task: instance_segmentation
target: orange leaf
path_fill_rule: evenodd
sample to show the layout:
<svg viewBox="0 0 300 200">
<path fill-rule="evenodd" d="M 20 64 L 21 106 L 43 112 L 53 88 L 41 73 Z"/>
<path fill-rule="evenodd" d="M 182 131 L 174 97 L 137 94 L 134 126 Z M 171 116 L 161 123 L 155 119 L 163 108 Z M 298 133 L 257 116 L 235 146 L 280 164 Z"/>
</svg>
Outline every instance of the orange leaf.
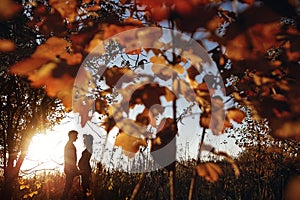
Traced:
<svg viewBox="0 0 300 200">
<path fill-rule="evenodd" d="M 254 59 L 254 60 L 258 57 L 264 56 L 267 49 L 273 47 L 280 44 L 279 43 L 276 38 L 276 36 L 280 31 L 280 24 L 276 22 L 275 23 L 263 24 L 257 24 L 253 26 L 248 28 L 247 32 L 242 32 L 234 38 L 227 43 L 226 48 L 227 56 L 231 59 L 237 60 L 246 59 Z"/>
<path fill-rule="evenodd" d="M 204 128 L 209 128 L 210 124 L 210 120 L 211 122 L 210 118 L 211 116 L 210 115 L 206 115 L 202 114 L 200 118 L 200 126 Z"/>
<path fill-rule="evenodd" d="M 300 134 L 299 134 L 294 137 L 296 141 L 300 142 Z"/>
<path fill-rule="evenodd" d="M 55 63 L 50 62 L 35 70 L 27 73 L 28 77 L 29 80 L 33 82 L 30 84 L 34 87 L 37 87 L 46 86 L 46 91 L 49 96 L 59 98 L 63 103 L 66 108 L 66 110 L 69 110 L 72 106 L 72 94 L 74 81 L 74 77 L 73 77 L 68 74 L 60 73 L 63 74 L 59 77 L 52 76 L 55 69 L 60 68 L 60 66 L 59 66 Z"/>
<path fill-rule="evenodd" d="M 148 125 L 150 121 L 149 114 L 149 110 L 146 108 L 145 108 L 142 113 L 138 114 L 136 118 L 136 120 L 137 122 L 142 124 L 144 125 Z"/>
<path fill-rule="evenodd" d="M 207 6 L 200 3 L 197 3 L 190 7 L 190 12 L 189 10 L 188 12 L 186 8 L 185 11 L 179 11 L 178 9 L 177 13 L 179 16 L 175 21 L 178 28 L 183 31 L 192 33 L 196 31 L 197 28 L 202 27 L 206 27 L 208 23 L 212 18 L 216 16 L 217 12 L 217 7 L 212 5 L 211 6 Z M 200 19 L 202 20 L 197 20 Z"/>
<path fill-rule="evenodd" d="M 98 97 L 95 101 L 95 111 L 96 111 L 100 114 L 105 115 L 107 113 L 106 110 L 106 109 L 108 105 L 107 106 L 107 102 L 104 98 L 103 100 L 99 98 Z"/>
<path fill-rule="evenodd" d="M 95 54 L 95 50 L 98 54 L 103 55 L 105 52 L 105 47 L 103 43 L 102 36 L 101 34 L 96 34 L 92 40 L 91 40 L 89 44 L 86 48 L 85 51 L 89 53 L 90 53 L 94 50 L 93 54 L 94 52 Z M 85 39 L 84 37 L 83 39 Z M 96 48 L 98 49 L 95 49 Z"/>
<path fill-rule="evenodd" d="M 95 101 L 92 99 L 85 99 L 87 100 L 78 101 L 75 106 L 73 102 L 73 112 L 78 112 L 80 115 L 81 120 L 80 122 L 82 127 L 84 127 L 88 121 L 92 119 L 92 114 L 89 112 L 92 111 L 94 107 L 93 108 Z"/>
<path fill-rule="evenodd" d="M 147 145 L 147 143 L 145 139 L 140 138 L 129 135 L 125 133 L 122 132 L 117 135 L 115 143 L 115 146 L 119 146 L 122 147 L 122 150 L 125 151 L 132 153 L 137 153 L 139 150 L 141 146 L 146 147 Z"/>
<path fill-rule="evenodd" d="M 92 2 L 94 0 L 82 0 L 82 4 L 88 4 Z"/>
<path fill-rule="evenodd" d="M 223 133 L 226 128 L 228 128 L 232 127 L 231 123 L 227 120 L 226 119 L 223 121 L 222 117 L 219 117 L 218 114 L 212 115 L 214 116 L 209 115 L 205 116 L 207 115 L 202 114 L 200 118 L 200 126 L 209 129 L 211 129 L 214 135 L 220 135 L 218 134 Z"/>
<path fill-rule="evenodd" d="M 68 42 L 65 40 L 61 38 L 55 37 L 51 37 L 43 44 L 37 47 L 37 48 L 30 58 L 28 58 L 10 67 L 10 71 L 14 73 L 17 73 L 23 75 L 27 75 L 27 73 L 38 68 L 42 65 L 46 63 L 50 60 L 54 60 L 58 58 L 56 57 L 62 54 L 66 53 L 66 47 L 68 46 Z"/>
<path fill-rule="evenodd" d="M 175 71 L 171 69 L 165 64 L 166 65 L 156 64 L 154 63 L 151 68 L 151 69 L 155 75 L 156 76 L 163 80 L 167 81 L 168 80 L 175 74 Z"/>
<path fill-rule="evenodd" d="M 151 83 L 149 84 L 143 85 L 143 86 L 134 91 L 134 92 L 131 96 L 129 103 L 130 106 L 133 106 L 137 104 L 144 104 L 146 108 L 150 109 L 153 105 L 157 104 L 161 104 L 160 96 L 165 95 L 166 93 L 165 87 L 162 87 L 160 86 L 156 83 Z"/>
<path fill-rule="evenodd" d="M 116 124 L 114 118 L 110 117 L 106 117 L 108 118 L 105 118 L 103 122 L 102 122 L 100 126 L 103 127 L 104 127 L 104 128 L 106 132 L 107 133 L 108 133 L 113 129 Z"/>
<path fill-rule="evenodd" d="M 70 54 L 66 52 L 67 47 L 71 44 L 62 38 L 55 37 L 51 37 L 43 44 L 37 47 L 35 51 L 31 56 L 31 57 L 19 62 L 9 68 L 12 73 L 16 73 L 22 75 L 27 75 L 33 71 L 39 68 L 44 64 L 48 63 L 49 61 L 53 61 L 57 62 L 59 57 L 62 58 L 66 59 L 67 64 L 73 64 L 71 65 L 80 64 L 82 59 L 82 58 L 81 54 Z"/>
<path fill-rule="evenodd" d="M 15 45 L 14 42 L 10 41 L 11 40 L 0 39 L 0 52 L 9 52 L 14 50 L 15 49 Z"/>
<path fill-rule="evenodd" d="M 191 66 L 187 69 L 188 77 L 193 80 L 195 80 L 195 77 L 200 74 L 200 73 L 195 66 L 191 65 L 193 66 Z"/>
<path fill-rule="evenodd" d="M 22 6 L 16 3 L 12 0 L 1 0 L 0 3 L 0 19 L 2 18 L 6 19 L 10 19 L 11 18 L 21 10 Z"/>
<path fill-rule="evenodd" d="M 147 130 L 147 126 L 140 123 L 138 123 L 134 120 L 130 119 L 126 119 L 122 118 L 118 119 L 118 116 L 114 117 L 114 118 L 116 122 L 116 126 L 125 133 L 127 134 L 128 132 L 131 136 L 135 137 L 139 137 L 138 138 L 145 134 Z"/>
<path fill-rule="evenodd" d="M 205 82 L 201 83 L 197 84 L 197 85 L 194 89 L 197 91 L 204 93 L 206 93 L 205 97 L 206 96 L 211 94 L 209 93 L 213 94 L 214 94 L 214 93 L 213 89 L 209 88 L 208 87 L 206 83 Z M 197 92 L 197 96 L 199 96 L 199 95 Z"/>
<path fill-rule="evenodd" d="M 219 177 L 219 176 L 223 174 L 223 172 L 219 165 L 218 165 L 214 163 L 209 162 L 207 163 L 203 163 L 196 166 L 196 170 L 198 175 L 205 178 L 207 181 L 214 182 L 218 181 Z"/>
<path fill-rule="evenodd" d="M 183 66 L 178 64 L 177 64 L 173 66 L 172 67 L 173 71 L 174 70 L 179 74 L 183 74 L 185 70 Z"/>
<path fill-rule="evenodd" d="M 156 106 L 152 106 L 150 109 L 146 108 L 143 111 L 143 112 L 138 115 L 137 114 L 136 121 L 145 125 L 151 124 L 154 128 L 157 124 L 156 123 L 156 119 L 158 115 L 164 112 L 164 107 L 163 107 L 160 105 L 154 105 Z"/>
<path fill-rule="evenodd" d="M 138 41 L 137 33 L 138 29 L 135 29 L 142 26 L 141 20 L 137 20 L 130 18 L 127 19 L 125 19 L 123 23 L 119 25 L 117 25 L 111 24 L 106 27 L 105 27 L 103 35 L 104 39 L 113 39 L 118 41 L 121 46 L 125 47 L 125 52 L 129 54 L 132 54 L 133 52 L 137 53 L 141 53 L 138 51 L 141 51 L 141 47 Z M 127 30 L 131 30 L 130 32 L 126 32 L 124 31 L 129 31 Z M 118 34 L 118 33 L 122 33 L 123 34 Z"/>
<path fill-rule="evenodd" d="M 165 87 L 165 93 L 166 91 L 165 97 L 168 102 L 175 100 L 176 96 L 175 95 L 169 88 Z"/>
<path fill-rule="evenodd" d="M 67 19 L 70 22 L 74 22 L 76 17 L 77 15 L 78 17 L 77 8 L 77 1 L 75 0 L 49 0 L 49 2 L 50 6 L 51 6 L 59 12 L 62 17 Z"/>
<path fill-rule="evenodd" d="M 189 101 L 194 101 L 196 100 L 194 91 L 193 90 L 191 87 L 191 85 L 183 79 L 174 79 L 173 83 L 172 84 L 172 90 L 176 95 L 177 97 L 182 96 Z"/>
<path fill-rule="evenodd" d="M 146 48 L 152 48 L 162 35 L 162 30 L 159 28 L 144 28 L 146 29 L 142 29 L 138 30 L 137 35 L 137 37 L 140 43 L 141 43 L 141 47 Z"/>
<path fill-rule="evenodd" d="M 299 61 L 300 57 L 299 48 L 299 35 L 293 37 L 289 36 L 295 41 L 287 41 L 284 46 L 285 50 L 286 50 L 286 54 L 288 58 L 289 61 L 295 61 L 295 62 Z"/>
<path fill-rule="evenodd" d="M 150 61 L 153 63 L 157 64 L 166 65 L 166 61 L 164 57 L 162 56 L 154 56 L 150 58 Z"/>
<path fill-rule="evenodd" d="M 212 130 L 213 134 L 217 135 L 224 132 L 225 128 L 230 127 L 231 127 L 231 124 L 226 120 L 225 115 L 224 104 L 221 98 L 217 97 L 213 97 L 211 100 L 211 109 L 213 110 L 208 113 L 205 113 L 201 114 L 200 119 L 200 125 L 205 128 L 208 128 Z"/>
<path fill-rule="evenodd" d="M 127 17 L 129 18 L 124 19 L 123 24 L 126 25 L 138 26 L 142 26 L 142 22 L 139 20 L 132 17 Z"/>
<path fill-rule="evenodd" d="M 201 66 L 201 63 L 203 63 L 203 61 L 206 61 L 210 59 L 210 58 L 205 56 L 201 54 L 201 58 L 198 54 L 199 54 L 198 49 L 188 49 L 182 53 L 182 58 L 186 59 L 181 61 L 185 62 L 188 61 L 191 65 L 192 66 L 188 68 L 193 68 L 192 71 L 196 71 L 193 73 L 197 73 L 197 71 L 199 75 L 203 70 L 203 66 Z"/>
<path fill-rule="evenodd" d="M 80 53 L 74 53 L 70 54 L 68 53 L 64 53 L 60 55 L 60 58 L 66 60 L 66 63 L 69 65 L 76 65 L 81 63 L 82 59 L 82 54 Z"/>
<path fill-rule="evenodd" d="M 154 56 L 150 58 L 150 60 L 153 64 L 151 69 L 155 75 L 156 76 L 163 80 L 168 80 L 174 75 L 177 73 L 183 73 L 184 71 L 184 70 L 183 66 L 179 65 L 171 66 L 167 64 L 167 62 L 163 56 Z"/>
<path fill-rule="evenodd" d="M 300 121 L 299 119 L 294 121 L 287 119 L 281 119 L 280 121 L 276 120 L 272 121 L 271 123 L 271 127 L 276 127 L 273 133 L 274 136 L 280 138 L 292 138 L 299 139 L 300 135 L 300 129 L 299 127 Z M 274 122 L 276 123 L 278 124 L 274 124 Z"/>
<path fill-rule="evenodd" d="M 83 9 L 87 10 L 85 11 L 94 12 L 92 11 L 96 12 L 94 11 L 99 11 L 101 7 L 98 5 L 89 5 Z"/>
<path fill-rule="evenodd" d="M 103 38 L 102 34 L 98 33 L 97 35 L 98 30 L 97 27 L 92 27 L 88 29 L 76 34 L 72 34 L 70 37 L 70 41 L 72 42 L 72 49 L 73 49 L 77 52 L 82 52 L 84 49 L 87 53 L 91 53 L 90 52 L 96 45 L 100 44 Z M 101 54 L 103 52 L 102 50 Z M 87 46 L 85 45 L 88 44 Z M 96 41 L 93 41 L 94 40 Z M 103 48 L 104 50 L 104 47 Z"/>
<path fill-rule="evenodd" d="M 45 7 L 43 6 L 39 6 L 37 9 L 42 12 L 44 9 L 44 13 L 37 13 L 37 16 L 33 19 L 34 20 L 29 22 L 29 26 L 35 29 L 37 27 L 38 27 L 40 32 L 45 35 L 62 36 L 60 37 L 66 36 L 66 32 L 67 30 L 66 23 L 63 21 L 66 19 L 63 19 L 59 12 L 53 9 L 52 8 L 49 12 L 47 8 L 42 9 L 41 7 Z"/>
<path fill-rule="evenodd" d="M 240 110 L 238 109 L 229 109 L 227 112 L 227 116 L 229 120 L 232 120 L 238 123 L 241 123 L 242 121 L 246 116 L 246 114 Z"/>
<path fill-rule="evenodd" d="M 231 165 L 233 169 L 234 173 L 236 177 L 239 177 L 240 173 L 240 171 L 237 164 L 236 163 L 234 159 L 225 152 L 221 151 L 216 151 L 214 148 L 210 151 L 216 155 L 223 156 Z"/>
</svg>

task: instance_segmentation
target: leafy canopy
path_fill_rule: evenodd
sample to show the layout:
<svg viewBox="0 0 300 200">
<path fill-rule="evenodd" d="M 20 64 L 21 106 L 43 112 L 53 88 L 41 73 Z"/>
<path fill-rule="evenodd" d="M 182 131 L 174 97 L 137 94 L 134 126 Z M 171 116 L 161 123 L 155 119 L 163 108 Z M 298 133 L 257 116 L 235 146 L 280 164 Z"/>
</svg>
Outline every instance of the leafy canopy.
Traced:
<svg viewBox="0 0 300 200">
<path fill-rule="evenodd" d="M 132 1 L 69 0 L 65 1 L 52 0 L 46 1 L 26 1 L 21 5 L 9 0 L 5 0 L 0 5 L 1 10 L 4 5 L 12 8 L 0 14 L 2 20 L 15 18 L 26 15 L 28 21 L 27 26 L 35 30 L 40 39 L 40 44 L 30 56 L 10 67 L 10 72 L 28 76 L 32 85 L 38 87 L 45 86 L 48 95 L 61 99 L 66 108 L 80 113 L 82 127 L 96 112 L 102 116 L 104 129 L 109 133 L 115 126 L 119 131 L 115 145 L 121 146 L 130 153 L 135 153 L 150 140 L 153 148 L 168 143 L 178 132 L 177 124 L 189 113 L 178 113 L 177 106 L 179 99 L 185 99 L 189 106 L 194 107 L 200 112 L 199 123 L 201 127 L 210 129 L 215 134 L 219 134 L 231 127 L 233 122 L 241 123 L 246 114 L 237 108 L 235 102 L 252 108 L 254 119 L 268 119 L 274 136 L 281 138 L 293 138 L 299 141 L 300 133 L 299 125 L 300 121 L 299 96 L 299 60 L 300 56 L 299 33 L 299 5 L 298 1 L 245 0 L 235 1 L 217 0 L 213 1 L 199 0 L 185 2 L 177 0 L 157 1 L 144 0 Z M 162 26 L 170 30 L 184 32 L 207 49 L 209 56 L 217 67 L 221 76 L 207 72 L 203 62 L 207 60 L 198 56 L 199 50 L 187 45 L 189 41 L 182 39 L 182 33 L 170 34 L 171 41 L 162 41 L 164 34 L 161 30 L 144 28 Z M 1 51 L 8 52 L 18 49 L 14 41 L 5 38 L 0 41 Z M 137 104 L 144 106 L 142 111 L 134 118 L 127 117 Z M 210 166 L 220 175 L 220 169 L 208 164 L 198 168 L 200 174 L 205 174 L 206 167 Z M 132 33 L 126 35 L 112 36 L 128 30 Z M 167 105 L 172 106 L 172 112 L 166 111 Z M 86 57 L 91 58 L 91 63 L 85 62 Z M 215 180 L 217 175 L 208 179 Z M 111 64 L 117 58 L 119 62 Z M 212 45 L 204 45 L 211 41 Z M 220 86 L 223 81 L 225 87 Z M 165 140 L 163 135 L 168 135 Z M 152 131 L 146 128 L 152 127 Z"/>
</svg>

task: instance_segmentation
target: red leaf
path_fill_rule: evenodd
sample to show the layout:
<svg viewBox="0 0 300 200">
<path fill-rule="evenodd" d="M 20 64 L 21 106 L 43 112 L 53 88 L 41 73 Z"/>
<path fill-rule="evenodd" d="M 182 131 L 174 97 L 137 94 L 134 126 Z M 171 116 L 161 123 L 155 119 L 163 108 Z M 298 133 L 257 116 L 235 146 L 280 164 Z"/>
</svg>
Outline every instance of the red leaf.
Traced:
<svg viewBox="0 0 300 200">
<path fill-rule="evenodd" d="M 122 85 L 122 83 L 128 83 L 132 81 L 133 77 L 133 72 L 128 68 L 120 68 L 116 66 L 115 66 L 111 68 L 106 70 L 103 74 L 103 75 L 105 78 L 106 84 L 111 87 L 121 87 Z"/>
<path fill-rule="evenodd" d="M 131 98 L 129 102 L 129 105 L 133 107 L 134 105 L 139 104 L 144 104 L 146 108 L 150 109 L 153 105 L 159 104 L 160 105 L 161 104 L 160 97 L 161 96 L 166 94 L 166 92 L 165 87 L 162 87 L 160 86 L 156 83 L 151 83 L 149 84 L 143 85 L 143 86 L 134 91 L 134 92 L 131 96 Z"/>
</svg>

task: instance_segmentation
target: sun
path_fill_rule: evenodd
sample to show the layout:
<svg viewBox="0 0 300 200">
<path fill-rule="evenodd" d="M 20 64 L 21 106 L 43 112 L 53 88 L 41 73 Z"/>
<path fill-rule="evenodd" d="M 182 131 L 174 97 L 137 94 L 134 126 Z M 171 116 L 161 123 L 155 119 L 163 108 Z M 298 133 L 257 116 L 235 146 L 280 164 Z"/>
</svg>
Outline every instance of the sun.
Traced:
<svg viewBox="0 0 300 200">
<path fill-rule="evenodd" d="M 34 170 L 49 169 L 56 169 L 60 171 L 60 165 L 62 165 L 63 159 L 64 138 L 58 137 L 58 134 L 52 133 L 54 134 L 48 133 L 44 134 L 37 134 L 33 137 L 31 142 L 29 146 L 27 154 L 23 164 L 21 170 L 26 171 Z"/>
<path fill-rule="evenodd" d="M 32 139 L 28 149 L 27 154 L 21 168 L 21 171 L 30 173 L 32 171 L 47 169 L 54 169 L 59 171 L 63 171 L 64 147 L 68 140 L 67 134 L 69 130 L 76 129 L 75 123 L 71 122 L 67 122 L 56 126 L 51 130 L 46 130 L 46 133 L 37 133 Z"/>
<path fill-rule="evenodd" d="M 28 158 L 32 159 L 33 160 L 37 160 L 41 162 L 45 162 L 53 157 L 57 157 L 60 153 L 61 155 L 60 148 L 62 140 L 57 138 L 57 135 L 51 134 L 39 134 L 35 136 L 34 136 L 28 150 Z"/>
</svg>

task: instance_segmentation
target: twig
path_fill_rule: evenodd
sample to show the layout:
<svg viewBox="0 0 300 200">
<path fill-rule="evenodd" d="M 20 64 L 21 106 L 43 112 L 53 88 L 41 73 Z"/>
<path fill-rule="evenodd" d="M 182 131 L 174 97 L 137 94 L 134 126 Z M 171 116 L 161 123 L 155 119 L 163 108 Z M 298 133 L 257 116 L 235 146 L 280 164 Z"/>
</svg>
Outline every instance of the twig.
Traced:
<svg viewBox="0 0 300 200">
<path fill-rule="evenodd" d="M 104 137 L 100 136 L 100 134 L 93 128 L 89 122 L 87 122 L 87 124 L 92 131 L 101 139 Z M 94 122 L 90 122 L 93 123 L 94 125 Z"/>
<path fill-rule="evenodd" d="M 189 191 L 188 200 L 192 200 L 193 195 L 195 186 L 196 180 L 198 176 L 195 169 L 194 168 L 192 177 Z M 201 149 L 204 143 L 204 141 L 206 130 L 207 129 L 203 128 L 202 136 L 201 137 L 201 141 L 199 145 L 198 153 L 197 158 L 197 166 L 200 162 L 201 154 Z"/>
<path fill-rule="evenodd" d="M 170 192 L 170 200 L 174 200 L 175 195 L 174 192 L 175 191 L 174 188 L 174 176 L 175 174 L 172 169 L 170 172 L 169 170 L 169 178 Z"/>
<path fill-rule="evenodd" d="M 134 189 L 130 198 L 130 200 L 134 200 L 135 199 L 140 188 L 142 184 L 145 177 L 146 173 L 142 173 L 140 177 L 139 181 L 136 185 Z"/>
</svg>

